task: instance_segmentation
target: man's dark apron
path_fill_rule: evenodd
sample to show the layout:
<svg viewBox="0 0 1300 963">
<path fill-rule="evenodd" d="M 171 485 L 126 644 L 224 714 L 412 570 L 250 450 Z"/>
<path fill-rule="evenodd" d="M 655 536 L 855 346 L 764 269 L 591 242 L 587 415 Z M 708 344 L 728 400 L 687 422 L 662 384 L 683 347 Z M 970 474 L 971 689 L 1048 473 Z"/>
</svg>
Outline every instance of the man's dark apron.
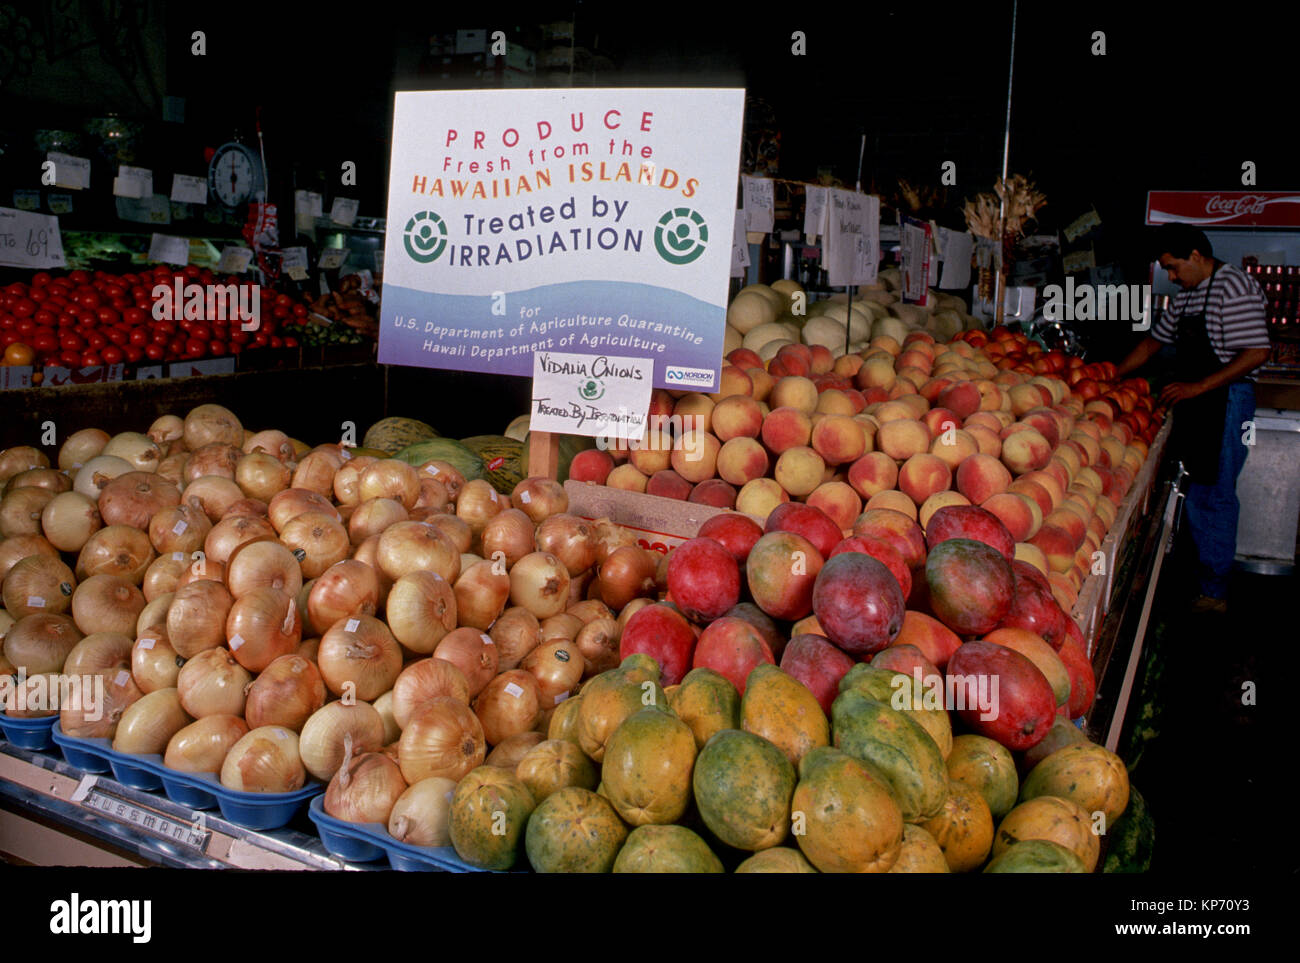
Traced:
<svg viewBox="0 0 1300 963">
<path fill-rule="evenodd" d="M 1218 477 L 1228 395 L 1228 384 L 1177 403 L 1169 446 L 1174 456 L 1183 462 L 1192 482 L 1214 486 Z M 1215 352 L 1207 331 L 1207 310 L 1216 272 L 1221 263 L 1216 261 L 1207 288 L 1202 313 L 1180 317 L 1178 321 L 1174 377 L 1177 382 L 1196 383 L 1222 369 L 1224 364 Z"/>
</svg>

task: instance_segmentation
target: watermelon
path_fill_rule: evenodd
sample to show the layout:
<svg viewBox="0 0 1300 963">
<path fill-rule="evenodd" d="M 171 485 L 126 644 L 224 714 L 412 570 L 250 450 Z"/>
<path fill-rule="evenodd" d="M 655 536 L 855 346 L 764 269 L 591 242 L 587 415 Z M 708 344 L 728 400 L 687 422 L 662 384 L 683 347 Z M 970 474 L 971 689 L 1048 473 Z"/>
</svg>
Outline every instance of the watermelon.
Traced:
<svg viewBox="0 0 1300 963">
<path fill-rule="evenodd" d="M 461 472 L 467 481 L 485 478 L 486 472 L 483 459 L 471 449 L 452 439 L 436 438 L 415 443 L 399 450 L 392 457 L 417 467 L 431 460 L 438 460 L 446 462 Z"/>
<path fill-rule="evenodd" d="M 524 478 L 521 468 L 523 459 L 521 442 L 505 436 L 481 435 L 461 439 L 461 444 L 480 456 L 484 463 L 485 477 L 498 492 L 509 495 Z"/>
<path fill-rule="evenodd" d="M 361 447 L 380 450 L 386 453 L 391 454 L 415 443 L 439 437 L 439 433 L 430 425 L 418 420 L 400 417 L 387 417 L 373 424 L 365 433 Z"/>
</svg>

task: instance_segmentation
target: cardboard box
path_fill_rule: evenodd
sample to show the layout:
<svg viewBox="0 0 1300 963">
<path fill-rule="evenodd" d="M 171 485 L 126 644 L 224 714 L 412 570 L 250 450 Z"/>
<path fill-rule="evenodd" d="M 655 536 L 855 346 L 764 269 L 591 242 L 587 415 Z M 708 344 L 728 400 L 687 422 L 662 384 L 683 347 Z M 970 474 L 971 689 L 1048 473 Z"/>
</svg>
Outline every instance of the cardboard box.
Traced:
<svg viewBox="0 0 1300 963">
<path fill-rule="evenodd" d="M 80 384 L 123 381 L 124 365 L 119 363 L 112 365 L 101 365 L 72 369 L 61 367 L 45 366 L 42 386 L 46 387 L 70 384 Z"/>
<path fill-rule="evenodd" d="M 607 518 L 632 531 L 637 537 L 637 545 L 664 554 L 697 535 L 701 525 L 713 517 L 730 511 L 695 503 L 631 492 L 585 482 L 567 481 L 564 486 L 569 498 L 569 513 L 590 520 Z"/>
</svg>

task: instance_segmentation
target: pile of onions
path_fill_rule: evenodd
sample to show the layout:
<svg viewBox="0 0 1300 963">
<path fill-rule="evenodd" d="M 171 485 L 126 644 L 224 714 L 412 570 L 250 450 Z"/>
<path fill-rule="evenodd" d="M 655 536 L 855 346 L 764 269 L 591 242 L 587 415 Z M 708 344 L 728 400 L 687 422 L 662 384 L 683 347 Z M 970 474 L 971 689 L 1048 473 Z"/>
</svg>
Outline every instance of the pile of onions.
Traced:
<svg viewBox="0 0 1300 963">
<path fill-rule="evenodd" d="M 136 637 L 139 637 L 142 632 L 155 626 L 162 626 L 162 630 L 165 631 L 166 616 L 175 593 L 169 592 L 159 596 L 148 602 L 137 617 L 136 624 Z"/>
<path fill-rule="evenodd" d="M 41 535 L 41 519 L 44 508 L 57 494 L 41 487 L 24 487 L 7 492 L 0 501 L 0 535 L 7 539 L 21 535 Z"/>
<path fill-rule="evenodd" d="M 481 534 L 487 523 L 507 507 L 507 503 L 486 480 L 476 479 L 465 484 L 456 500 L 456 516 L 466 522 L 475 536 Z"/>
<path fill-rule="evenodd" d="M 521 665 L 521 669 L 530 673 L 537 680 L 539 700 L 542 707 L 548 708 L 558 704 L 581 682 L 585 671 L 585 658 L 574 642 L 556 641 L 542 645 L 527 656 Z"/>
<path fill-rule="evenodd" d="M 165 595 L 174 593 L 178 587 L 180 578 L 191 567 L 191 559 L 186 553 L 175 552 L 159 556 L 148 567 L 142 580 L 141 588 L 145 598 L 150 603 Z"/>
<path fill-rule="evenodd" d="M 518 560 L 535 550 L 535 526 L 524 513 L 516 509 L 507 509 L 488 521 L 483 530 L 480 539 L 484 558 L 494 559 L 500 551 L 507 568 L 512 567 Z"/>
<path fill-rule="evenodd" d="M 86 428 L 75 432 L 66 438 L 59 450 L 57 462 L 59 468 L 70 472 L 78 469 L 97 455 L 101 454 L 110 437 L 106 432 L 97 428 Z"/>
<path fill-rule="evenodd" d="M 380 823 L 386 825 L 394 805 L 407 788 L 400 769 L 394 761 L 382 753 L 370 752 L 347 759 L 330 781 L 323 800 L 323 807 L 329 815 L 347 822 L 360 823 Z"/>
<path fill-rule="evenodd" d="M 348 704 L 342 701 L 334 701 L 326 704 L 309 718 L 302 728 L 299 747 L 303 764 L 311 775 L 323 781 L 331 779 L 342 763 L 345 751 L 345 739 L 350 737 L 354 752 L 370 752 L 380 750 L 384 743 L 384 723 L 378 711 L 371 705 L 363 701 Z"/>
<path fill-rule="evenodd" d="M 217 714 L 205 716 L 178 731 L 168 743 L 164 757 L 164 765 L 175 770 L 192 773 L 219 773 L 227 754 L 249 730 L 249 725 L 236 715 Z"/>
<path fill-rule="evenodd" d="M 335 472 L 341 467 L 342 459 L 321 451 L 312 451 L 301 460 L 291 479 L 292 489 L 309 490 L 324 497 L 332 494 Z"/>
<path fill-rule="evenodd" d="M 61 705 L 62 693 L 60 689 L 62 676 L 57 673 L 40 673 L 23 677 L 20 685 L 17 678 L 7 679 L 0 708 L 10 718 L 31 719 L 52 717 L 60 711 L 55 706 Z"/>
<path fill-rule="evenodd" d="M 252 434 L 245 441 L 241 449 L 246 453 L 262 453 L 267 454 L 286 464 L 294 459 L 294 446 L 286 434 L 278 430 L 269 429 Z"/>
<path fill-rule="evenodd" d="M 136 754 L 162 754 L 173 735 L 194 721 L 183 709 L 177 688 L 167 688 L 148 693 L 133 703 L 121 714 L 113 740 L 112 747 L 115 751 Z"/>
<path fill-rule="evenodd" d="M 449 823 L 450 805 L 456 784 L 452 780 L 440 777 L 429 777 L 409 786 L 392 807 L 388 822 L 388 833 L 399 841 L 412 845 L 443 847 L 450 845 Z"/>
<path fill-rule="evenodd" d="M 158 445 L 146 435 L 136 432 L 122 432 L 112 437 L 103 448 L 102 454 L 121 458 L 132 464 L 135 470 L 148 473 L 155 472 L 163 456 L 163 452 Z"/>
<path fill-rule="evenodd" d="M 452 585 L 441 576 L 429 571 L 414 571 L 396 580 L 390 589 L 386 603 L 386 619 L 393 634 L 402 645 L 414 652 L 422 654 L 432 653 L 443 637 L 457 626 L 457 602 Z"/>
<path fill-rule="evenodd" d="M 436 528 L 453 543 L 457 552 L 462 554 L 470 551 L 474 540 L 474 534 L 467 523 L 453 514 L 439 513 L 429 517 L 426 523 Z"/>
<path fill-rule="evenodd" d="M 275 530 L 267 519 L 252 515 L 232 515 L 223 518 L 215 524 L 205 539 L 204 551 L 208 559 L 225 565 L 236 549 L 248 543 L 263 540 L 275 540 L 276 536 Z"/>
<path fill-rule="evenodd" d="M 494 747 L 485 760 L 485 765 L 508 769 L 513 773 L 517 770 L 522 760 L 537 746 L 546 740 L 546 734 L 536 731 L 526 731 L 507 737 Z"/>
<path fill-rule="evenodd" d="M 179 505 L 181 493 L 175 485 L 151 472 L 132 471 L 115 478 L 102 489 L 98 503 L 100 513 L 105 525 L 123 525 L 142 530 L 148 529 L 150 521 L 154 515 L 163 509 Z"/>
<path fill-rule="evenodd" d="M 468 627 L 462 627 L 449 632 L 438 644 L 434 651 L 435 658 L 446 660 L 456 666 L 463 674 L 468 684 L 470 698 L 476 697 L 498 672 L 498 655 L 495 644 L 491 637 L 478 630 Z"/>
<path fill-rule="evenodd" d="M 165 627 L 157 626 L 142 633 L 133 646 L 131 656 L 131 672 L 142 692 L 148 693 L 176 686 L 180 669 L 186 660 L 177 654 L 167 638 Z"/>
<path fill-rule="evenodd" d="M 183 437 L 185 445 L 190 451 L 195 451 L 207 444 L 218 443 L 234 446 L 241 446 L 245 435 L 242 426 L 234 413 L 219 405 L 213 404 L 203 404 L 190 411 L 183 422 Z"/>
<path fill-rule="evenodd" d="M 441 483 L 447 491 L 450 500 L 455 501 L 466 483 L 464 475 L 457 469 L 449 463 L 439 460 L 432 460 L 419 466 L 418 473 L 423 477 L 430 477 Z"/>
<path fill-rule="evenodd" d="M 141 591 L 120 575 L 93 575 L 78 585 L 72 597 L 72 616 L 78 628 L 85 634 L 104 632 L 133 633 L 136 627 L 137 618 L 146 605 L 146 601 Z"/>
<path fill-rule="evenodd" d="M 74 479 L 73 490 L 97 502 L 102 489 L 114 479 L 122 475 L 137 470 L 130 462 L 118 457 L 100 454 L 88 460 L 81 468 L 77 469 Z"/>
<path fill-rule="evenodd" d="M 244 515 L 266 518 L 268 514 L 268 507 L 267 503 L 257 499 L 244 497 L 229 505 L 223 518 Z"/>
<path fill-rule="evenodd" d="M 357 505 L 348 522 L 349 537 L 353 545 L 359 545 L 367 538 L 373 535 L 379 535 L 391 525 L 408 520 L 409 516 L 407 511 L 399 501 L 389 498 L 375 498 L 364 501 Z"/>
<path fill-rule="evenodd" d="M 83 636 L 71 618 L 63 615 L 33 614 L 17 620 L 4 635 L 3 655 L 15 669 L 23 669 L 28 676 L 60 672 L 68 656 Z"/>
<path fill-rule="evenodd" d="M 378 607 L 380 587 L 378 575 L 370 566 L 353 559 L 345 559 L 334 564 L 313 582 L 306 603 L 308 625 L 317 633 L 323 633 L 341 619 L 354 615 L 374 615 Z"/>
<path fill-rule="evenodd" d="M 398 746 L 399 764 L 403 776 L 409 785 L 434 776 L 457 781 L 484 761 L 486 753 L 485 735 L 479 719 L 469 707 L 453 698 L 441 697 L 434 700 L 417 713 L 403 730 Z"/>
<path fill-rule="evenodd" d="M 213 526 L 198 498 L 193 497 L 186 502 L 161 509 L 153 515 L 149 522 L 149 533 L 151 544 L 161 554 L 180 552 L 187 554 L 202 549 L 208 534 Z"/>
<path fill-rule="evenodd" d="M 189 482 L 182 492 L 182 500 L 187 505 L 196 499 L 209 521 L 215 524 L 224 517 L 231 506 L 244 498 L 243 492 L 231 479 L 213 475 L 203 475 Z"/>
<path fill-rule="evenodd" d="M 184 473 L 189 461 L 189 453 L 181 451 L 164 457 L 157 468 L 157 474 L 181 488 L 185 485 Z"/>
<path fill-rule="evenodd" d="M 59 725 L 63 734 L 76 738 L 113 738 L 121 717 L 129 707 L 145 695 L 137 685 L 131 672 L 124 665 L 113 667 L 99 674 L 103 681 L 103 699 L 96 705 L 84 699 L 77 705 L 61 707 Z"/>
<path fill-rule="evenodd" d="M 210 560 L 205 557 L 203 552 L 192 553 L 193 561 L 182 573 L 177 580 L 176 585 L 177 590 L 195 581 L 210 580 L 224 583 L 224 567 L 222 563 Z"/>
<path fill-rule="evenodd" d="M 274 588 L 296 597 L 303 585 L 302 572 L 294 555 L 278 541 L 257 541 L 242 545 L 232 553 L 226 566 L 225 582 L 232 595 L 237 599 L 257 588 Z"/>
<path fill-rule="evenodd" d="M 299 739 L 296 733 L 279 726 L 253 728 L 232 746 L 221 767 L 220 776 L 222 785 L 229 789 L 246 792 L 293 792 L 303 787 L 306 775 L 299 753 Z"/>
<path fill-rule="evenodd" d="M 166 626 L 168 639 L 173 649 L 183 658 L 188 659 L 207 649 L 219 647 L 226 641 L 226 620 L 234 601 L 224 585 L 216 581 L 205 579 L 191 582 L 178 589 L 168 610 Z"/>
<path fill-rule="evenodd" d="M 104 525 L 95 501 L 75 491 L 67 491 L 57 495 L 47 503 L 42 512 L 41 527 L 46 539 L 58 550 L 68 552 L 79 552 L 91 535 Z"/>
<path fill-rule="evenodd" d="M 376 552 L 376 560 L 381 571 L 390 578 L 396 580 L 409 573 L 417 571 L 431 571 L 452 583 L 460 575 L 460 551 L 438 527 L 421 522 L 398 522 L 380 534 Z"/>
<path fill-rule="evenodd" d="M 5 609 L 15 620 L 35 613 L 62 614 L 69 609 L 76 582 L 72 570 L 58 558 L 39 554 L 22 559 L 14 565 L 4 577 L 2 595 Z"/>
<path fill-rule="evenodd" d="M 388 752 L 396 760 L 395 743 L 400 737 L 401 730 L 397 723 L 393 713 L 393 691 L 391 690 L 372 703 L 384 723 L 384 751 Z"/>
<path fill-rule="evenodd" d="M 457 604 L 458 619 L 461 625 L 486 631 L 503 611 L 510 594 L 510 579 L 503 566 L 497 562 L 484 560 L 476 563 L 463 572 L 454 585 Z"/>
<path fill-rule="evenodd" d="M 590 525 L 586 520 L 570 514 L 561 513 L 549 517 L 542 521 L 536 530 L 536 545 L 538 550 L 555 555 L 565 566 L 571 576 L 576 576 L 592 568 L 596 562 L 596 541 Z"/>
<path fill-rule="evenodd" d="M 14 446 L 0 452 L 0 482 L 6 482 L 20 472 L 33 468 L 46 468 L 51 466 L 48 457 L 38 449 L 32 446 Z"/>
<path fill-rule="evenodd" d="M 442 512 L 450 501 L 450 497 L 445 485 L 436 479 L 428 477 L 420 477 L 420 494 L 412 511 L 425 510 Z"/>
<path fill-rule="evenodd" d="M 277 658 L 253 680 L 247 691 L 243 716 L 252 727 L 276 725 L 298 732 L 312 715 L 324 705 L 327 695 L 324 683 L 315 664 L 300 654 L 294 653 Z"/>
<path fill-rule="evenodd" d="M 658 562 L 656 554 L 632 545 L 616 548 L 601 565 L 599 572 L 599 588 L 601 600 L 613 610 L 621 610 L 635 598 L 652 595 L 656 592 L 655 576 Z"/>
<path fill-rule="evenodd" d="M 144 574 L 155 555 L 147 533 L 142 530 L 120 525 L 110 525 L 96 531 L 87 541 L 79 554 L 74 570 L 78 579 L 83 579 L 99 574 L 118 575 L 139 586 Z"/>
<path fill-rule="evenodd" d="M 325 495 L 318 492 L 294 486 L 278 493 L 271 498 L 268 504 L 267 516 L 277 533 L 282 532 L 285 526 L 294 518 L 307 512 L 322 512 L 341 521 L 338 511 Z"/>
<path fill-rule="evenodd" d="M 56 494 L 69 491 L 72 487 L 72 481 L 68 475 L 51 468 L 33 468 L 15 475 L 9 482 L 6 490 L 11 491 L 25 487 L 37 487 L 46 489 Z"/>
<path fill-rule="evenodd" d="M 573 641 L 583 626 L 581 620 L 566 612 L 541 621 L 540 630 L 542 645 L 558 640 L 567 641 Z"/>
<path fill-rule="evenodd" d="M 410 663 L 402 670 L 391 690 L 394 721 L 399 729 L 404 729 L 416 713 L 426 704 L 438 697 L 450 697 L 469 706 L 470 702 L 469 685 L 464 675 L 454 664 L 438 658 L 427 658 Z"/>
<path fill-rule="evenodd" d="M 202 447 L 191 452 L 184 471 L 184 481 L 191 483 L 202 477 L 208 476 L 219 477 L 233 482 L 235 478 L 235 469 L 243 453 L 238 447 L 221 443 L 214 443 Z"/>
<path fill-rule="evenodd" d="M 288 466 L 274 455 L 258 451 L 241 456 L 235 468 L 235 480 L 247 496 L 263 501 L 268 501 L 277 494 L 288 489 L 292 475 Z"/>
<path fill-rule="evenodd" d="M 129 666 L 134 643 L 132 635 L 112 632 L 100 632 L 87 635 L 78 642 L 66 658 L 62 671 L 68 676 L 101 674 L 118 665 Z"/>
<path fill-rule="evenodd" d="M 226 715 L 243 716 L 245 708 L 245 690 L 253 681 L 253 675 L 235 660 L 229 651 L 223 648 L 207 649 L 181 666 L 176 685 L 182 707 L 190 715 L 197 719 L 213 715 Z"/>
<path fill-rule="evenodd" d="M 420 478 L 414 467 L 402 461 L 390 458 L 375 461 L 364 467 L 359 477 L 357 491 L 358 501 L 363 502 L 377 498 L 395 499 L 407 510 L 414 507 L 420 495 Z"/>
<path fill-rule="evenodd" d="M 323 512 L 310 511 L 297 516 L 287 523 L 279 534 L 279 540 L 298 558 L 303 578 L 315 578 L 321 575 L 332 565 L 348 557 L 352 549 L 347 530 L 337 518 Z"/>
<path fill-rule="evenodd" d="M 548 552 L 534 552 L 521 559 L 510 571 L 510 600 L 513 605 L 525 607 L 541 620 L 562 613 L 567 606 L 570 576 L 566 567 L 553 555 Z"/>
<path fill-rule="evenodd" d="M 531 477 L 522 481 L 513 491 L 511 497 L 512 506 L 526 513 L 533 523 L 540 523 L 549 517 L 567 512 L 569 505 L 569 499 L 562 485 L 553 479 L 538 477 Z"/>
<path fill-rule="evenodd" d="M 604 603 L 597 599 L 587 599 L 570 606 L 566 612 L 580 619 L 585 625 L 600 619 L 614 619 L 614 613 Z"/>
<path fill-rule="evenodd" d="M 335 497 L 340 505 L 354 505 L 360 502 L 360 478 L 367 467 L 376 460 L 370 456 L 362 456 L 350 459 L 336 471 L 332 484 L 332 489 Z"/>
<path fill-rule="evenodd" d="M 59 552 L 43 535 L 21 535 L 0 541 L 0 581 L 4 578 L 16 563 L 29 556 L 39 554 L 57 558 Z"/>
<path fill-rule="evenodd" d="M 402 649 L 385 624 L 372 616 L 358 615 L 337 621 L 322 637 L 317 655 L 317 665 L 327 688 L 337 696 L 350 692 L 355 698 L 369 702 L 391 689 L 402 669 Z"/>
<path fill-rule="evenodd" d="M 295 653 L 301 638 L 302 625 L 295 597 L 275 588 L 260 587 L 251 590 L 234 601 L 229 610 L 225 624 L 225 635 L 234 658 L 243 666 L 253 672 L 260 672 L 281 656 Z"/>
<path fill-rule="evenodd" d="M 619 548 L 626 547 L 635 547 L 636 541 L 633 533 L 607 518 L 601 518 L 592 523 L 592 529 L 596 544 L 597 555 L 596 560 L 598 566 L 603 565 L 610 555 Z"/>
<path fill-rule="evenodd" d="M 498 668 L 503 671 L 516 668 L 528 654 L 540 644 L 541 638 L 539 620 L 525 608 L 516 606 L 508 609 L 498 618 L 489 631 L 498 651 Z"/>
<path fill-rule="evenodd" d="M 161 447 L 165 447 L 183 438 L 184 420 L 178 416 L 169 414 L 160 416 L 154 420 L 146 434 L 153 441 Z"/>
<path fill-rule="evenodd" d="M 486 741 L 494 746 L 509 737 L 533 729 L 541 707 L 539 685 L 533 674 L 522 669 L 513 669 L 496 676 L 484 688 L 475 701 L 474 710 L 481 724 Z"/>
<path fill-rule="evenodd" d="M 615 667 L 619 664 L 619 644 L 620 632 L 617 623 L 611 618 L 598 618 L 584 625 L 575 639 L 575 645 L 584 660 L 585 675 L 589 677 Z"/>
</svg>

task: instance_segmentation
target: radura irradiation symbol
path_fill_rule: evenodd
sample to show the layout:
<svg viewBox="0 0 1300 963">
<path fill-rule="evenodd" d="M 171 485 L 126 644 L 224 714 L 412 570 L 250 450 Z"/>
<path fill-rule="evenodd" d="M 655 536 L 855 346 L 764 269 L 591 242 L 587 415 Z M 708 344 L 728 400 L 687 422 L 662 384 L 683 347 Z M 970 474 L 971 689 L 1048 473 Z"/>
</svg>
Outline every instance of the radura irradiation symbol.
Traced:
<svg viewBox="0 0 1300 963">
<path fill-rule="evenodd" d="M 655 247 L 660 256 L 670 264 L 683 265 L 691 263 L 703 254 L 708 240 L 708 229 L 703 217 L 697 212 L 688 208 L 677 208 L 667 212 L 659 219 L 654 232 Z"/>
<path fill-rule="evenodd" d="M 412 216 L 405 226 L 403 238 L 407 253 L 414 260 L 420 263 L 430 263 L 436 260 L 447 247 L 447 231 L 445 223 L 439 215 L 431 211 L 423 211 Z"/>
</svg>

